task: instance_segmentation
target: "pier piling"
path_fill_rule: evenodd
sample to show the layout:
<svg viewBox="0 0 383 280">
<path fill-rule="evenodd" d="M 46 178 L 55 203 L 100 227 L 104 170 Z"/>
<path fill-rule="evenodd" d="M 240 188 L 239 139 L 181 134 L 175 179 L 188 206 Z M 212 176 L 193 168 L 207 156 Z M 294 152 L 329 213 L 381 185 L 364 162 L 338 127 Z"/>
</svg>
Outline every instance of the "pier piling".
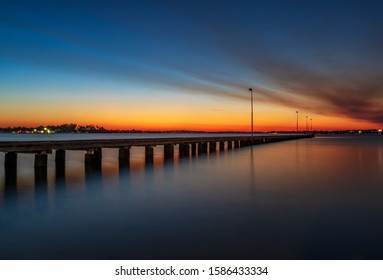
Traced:
<svg viewBox="0 0 383 280">
<path fill-rule="evenodd" d="M 225 142 L 221 141 L 220 143 L 219 141 L 219 150 L 222 151 L 225 149 Z"/>
<path fill-rule="evenodd" d="M 216 152 L 217 147 L 217 143 L 215 142 L 210 142 L 209 145 L 209 153 L 212 153 Z"/>
<path fill-rule="evenodd" d="M 145 160 L 146 164 L 153 164 L 154 162 L 154 150 L 153 146 L 145 146 Z"/>
<path fill-rule="evenodd" d="M 47 164 L 48 156 L 46 153 L 42 152 L 43 153 L 39 153 L 35 154 L 35 156 L 34 167 L 37 168 L 42 169 L 47 168 Z"/>
<path fill-rule="evenodd" d="M 235 140 L 234 139 L 233 144 L 234 149 L 240 148 L 240 141 L 239 140 Z"/>
<path fill-rule="evenodd" d="M 64 150 L 56 150 L 55 155 L 55 161 L 56 165 L 65 165 L 66 155 L 66 151 Z"/>
<path fill-rule="evenodd" d="M 65 177 L 65 169 L 66 151 L 64 150 L 56 150 L 55 155 L 55 164 L 56 164 L 55 168 L 56 176 L 56 180 L 64 179 Z"/>
<path fill-rule="evenodd" d="M 11 152 L 9 152 L 5 154 L 4 166 L 5 168 L 5 186 L 11 188 L 16 187 L 17 183 L 17 153 Z"/>
<path fill-rule="evenodd" d="M 88 149 L 86 152 L 84 159 L 84 161 L 86 165 L 93 164 L 95 161 L 95 156 L 93 150 L 94 149 Z"/>
<path fill-rule="evenodd" d="M 130 147 L 119 148 L 119 154 L 118 158 L 119 162 L 119 167 L 122 168 L 129 167 L 130 165 Z"/>
<path fill-rule="evenodd" d="M 189 144 L 187 144 L 181 143 L 183 144 L 179 144 L 179 157 L 189 157 L 190 153 L 190 149 Z"/>
<path fill-rule="evenodd" d="M 101 171 L 102 169 L 102 152 L 101 148 L 99 149 L 95 149 L 91 148 L 93 149 L 87 149 L 86 152 L 84 159 L 86 173 L 90 173 L 94 171 Z"/>
<path fill-rule="evenodd" d="M 172 144 L 168 144 L 164 145 L 164 159 L 166 160 L 170 160 L 174 159 L 174 145 Z"/>
<path fill-rule="evenodd" d="M 191 148 L 191 156 L 195 156 L 197 153 L 197 143 L 192 143 L 190 144 Z"/>
<path fill-rule="evenodd" d="M 154 163 L 154 146 L 159 145 L 163 145 L 164 149 L 164 159 L 170 159 L 174 158 L 174 146 L 178 144 L 180 158 L 192 155 L 196 155 L 198 142 L 198 154 L 207 153 L 208 149 L 210 153 L 224 150 L 227 142 L 228 149 L 242 147 L 259 144 L 316 137 L 314 134 L 300 134 L 296 135 L 265 135 L 252 137 L 246 136 L 193 137 L 187 138 L 184 137 L 166 138 L 118 139 L 69 140 L 57 141 L 0 141 L 0 152 L 5 153 L 4 166 L 8 182 L 14 182 L 16 177 L 17 163 L 17 153 L 35 153 L 35 159 L 34 163 L 37 181 L 46 181 L 48 158 L 48 154 L 55 150 L 56 176 L 61 177 L 65 176 L 65 163 L 67 150 L 81 150 L 86 151 L 84 158 L 85 167 L 86 171 L 100 171 L 102 168 L 102 148 L 109 148 L 119 149 L 119 167 L 129 166 L 130 160 L 130 148 L 133 146 L 145 147 L 145 159 L 146 163 L 150 164 Z"/>
<path fill-rule="evenodd" d="M 198 152 L 199 156 L 201 154 L 207 153 L 207 143 L 198 143 Z"/>
<path fill-rule="evenodd" d="M 6 168 L 5 171 L 5 187 L 8 187 L 12 189 L 17 186 L 17 168 L 14 168 L 10 169 Z"/>
<path fill-rule="evenodd" d="M 47 169 L 41 168 L 35 168 L 34 172 L 35 176 L 35 184 L 38 185 L 45 185 L 47 182 Z"/>
<path fill-rule="evenodd" d="M 5 168 L 10 170 L 13 169 L 17 169 L 17 153 L 13 152 L 7 152 L 5 155 L 4 166 Z"/>
</svg>

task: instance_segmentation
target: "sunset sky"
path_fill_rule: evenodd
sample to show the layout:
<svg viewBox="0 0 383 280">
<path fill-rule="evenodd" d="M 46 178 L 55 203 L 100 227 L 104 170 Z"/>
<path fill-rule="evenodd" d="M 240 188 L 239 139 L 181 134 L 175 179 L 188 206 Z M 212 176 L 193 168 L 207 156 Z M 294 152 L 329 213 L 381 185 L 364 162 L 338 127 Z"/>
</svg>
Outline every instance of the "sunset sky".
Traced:
<svg viewBox="0 0 383 280">
<path fill-rule="evenodd" d="M 231 130 L 250 131 L 250 94 L 247 88 L 252 87 L 254 95 L 254 131 L 283 130 L 295 130 L 296 113 L 298 109 L 300 129 L 305 129 L 305 116 L 313 118 L 313 129 L 362 129 L 383 128 L 383 2 L 379 1 L 196 1 L 78 1 L 2 1 L 0 12 L 0 127 L 23 125 L 27 126 L 71 123 L 100 125 L 112 129 L 152 129 Z"/>
</svg>

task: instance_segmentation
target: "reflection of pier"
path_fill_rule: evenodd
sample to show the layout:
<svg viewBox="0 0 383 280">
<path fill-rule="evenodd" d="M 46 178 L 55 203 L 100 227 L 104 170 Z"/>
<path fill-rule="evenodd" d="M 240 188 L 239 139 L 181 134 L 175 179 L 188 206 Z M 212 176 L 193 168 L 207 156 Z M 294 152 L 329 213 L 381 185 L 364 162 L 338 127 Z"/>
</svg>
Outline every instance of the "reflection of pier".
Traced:
<svg viewBox="0 0 383 280">
<path fill-rule="evenodd" d="M 154 138 L 128 139 L 92 140 L 41 141 L 0 142 L 0 151 L 5 153 L 4 165 L 6 173 L 7 180 L 12 181 L 16 181 L 17 167 L 17 153 L 31 153 L 35 154 L 34 166 L 36 175 L 42 180 L 46 178 L 48 162 L 48 155 L 55 149 L 55 154 L 56 172 L 59 177 L 65 177 L 65 159 L 67 150 L 82 150 L 85 152 L 84 161 L 86 170 L 101 170 L 102 160 L 102 148 L 115 148 L 119 149 L 119 167 L 129 167 L 130 163 L 130 149 L 134 146 L 141 146 L 145 147 L 145 162 L 152 165 L 154 161 L 154 146 L 163 145 L 164 157 L 165 160 L 173 159 L 176 147 L 178 147 L 179 158 L 215 152 L 216 150 L 233 149 L 253 145 L 305 138 L 313 137 L 313 135 L 265 135 L 252 137 L 248 136 L 206 137 Z"/>
</svg>

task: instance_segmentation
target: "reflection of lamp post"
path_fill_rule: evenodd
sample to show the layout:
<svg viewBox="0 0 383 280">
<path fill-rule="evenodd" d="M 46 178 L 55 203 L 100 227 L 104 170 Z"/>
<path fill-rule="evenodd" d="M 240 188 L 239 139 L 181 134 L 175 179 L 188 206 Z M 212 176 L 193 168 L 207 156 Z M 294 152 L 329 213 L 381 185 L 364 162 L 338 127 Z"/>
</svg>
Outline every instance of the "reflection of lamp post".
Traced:
<svg viewBox="0 0 383 280">
<path fill-rule="evenodd" d="M 298 111 L 296 111 L 296 131 L 298 134 Z"/>
<path fill-rule="evenodd" d="M 252 88 L 249 88 L 249 90 L 251 93 L 251 135 L 253 138 L 253 95 Z"/>
</svg>

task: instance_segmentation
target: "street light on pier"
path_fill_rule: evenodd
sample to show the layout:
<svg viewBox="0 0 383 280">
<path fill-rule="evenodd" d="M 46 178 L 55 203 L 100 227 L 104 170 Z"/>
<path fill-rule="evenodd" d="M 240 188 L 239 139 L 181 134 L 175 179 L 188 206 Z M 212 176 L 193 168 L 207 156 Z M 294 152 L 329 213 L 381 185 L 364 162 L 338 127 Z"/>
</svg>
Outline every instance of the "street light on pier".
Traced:
<svg viewBox="0 0 383 280">
<path fill-rule="evenodd" d="M 252 88 L 249 88 L 249 90 L 251 94 L 251 135 L 253 139 L 253 93 Z"/>
<path fill-rule="evenodd" d="M 310 118 L 311 126 L 311 131 L 313 131 L 312 124 L 312 118 Z"/>
<path fill-rule="evenodd" d="M 306 133 L 308 130 L 308 116 L 306 116 Z"/>
<path fill-rule="evenodd" d="M 296 111 L 296 131 L 298 134 L 299 129 L 298 131 L 298 111 Z"/>
</svg>

